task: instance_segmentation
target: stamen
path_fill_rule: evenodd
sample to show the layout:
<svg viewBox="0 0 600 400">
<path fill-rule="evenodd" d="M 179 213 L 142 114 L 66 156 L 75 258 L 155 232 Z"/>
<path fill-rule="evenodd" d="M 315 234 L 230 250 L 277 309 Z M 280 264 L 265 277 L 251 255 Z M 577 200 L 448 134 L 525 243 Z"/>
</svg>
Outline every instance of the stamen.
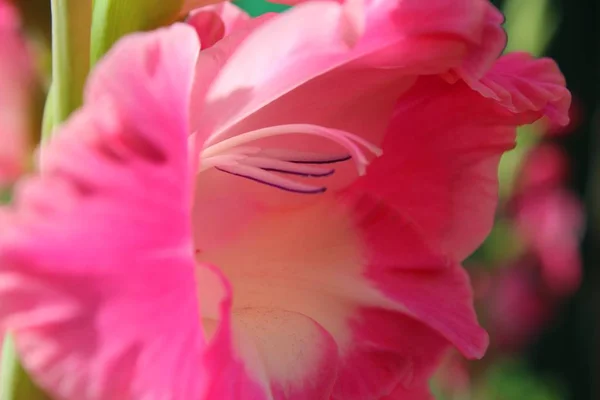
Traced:
<svg viewBox="0 0 600 400">
<path fill-rule="evenodd" d="M 308 124 L 291 124 L 289 125 L 282 125 L 259 129 L 235 136 L 215 144 L 211 145 L 202 152 L 202 157 L 207 158 L 230 151 L 232 149 L 257 140 L 277 136 L 302 134 L 322 137 L 337 143 L 348 150 L 350 154 L 356 163 L 359 175 L 364 175 L 368 161 L 357 143 L 361 145 L 376 155 L 381 155 L 381 149 L 354 134 L 342 130 L 327 128 L 321 126 Z M 206 143 L 211 143 L 209 139 Z"/>
<path fill-rule="evenodd" d="M 319 165 L 331 164 L 353 159 L 359 175 L 363 175 L 369 162 L 364 153 L 363 148 L 378 156 L 382 153 L 381 149 L 358 136 L 346 131 L 308 124 L 288 124 L 259 129 L 241 134 L 211 145 L 205 148 L 200 155 L 200 171 L 212 168 L 274 187 L 295 193 L 312 194 L 322 193 L 326 191 L 325 187 L 311 185 L 295 181 L 277 174 L 277 173 L 290 174 L 309 178 L 313 177 L 317 178 L 330 176 L 336 171 L 332 168 L 328 168 Z M 251 142 L 271 137 L 286 135 L 302 135 L 302 134 L 322 137 L 338 144 L 346 150 L 347 154 L 328 154 L 273 148 L 263 148 L 256 146 L 246 146 Z"/>
<path fill-rule="evenodd" d="M 331 168 L 326 168 L 304 164 L 300 164 L 286 161 L 262 157 L 248 157 L 243 162 L 244 165 L 256 167 L 266 171 L 285 173 L 308 177 L 324 177 L 332 175 L 335 170 Z"/>
<path fill-rule="evenodd" d="M 238 165 L 239 166 L 216 167 L 217 170 L 248 179 L 290 192 L 305 194 L 317 194 L 325 192 L 327 188 L 309 185 L 294 181 L 280 176 L 274 173 L 257 168 L 248 166 Z"/>
<path fill-rule="evenodd" d="M 299 164 L 332 164 L 347 161 L 351 159 L 351 155 L 347 154 L 328 155 L 328 154 L 306 152 L 281 149 L 264 149 L 259 154 L 267 157 Z"/>
</svg>

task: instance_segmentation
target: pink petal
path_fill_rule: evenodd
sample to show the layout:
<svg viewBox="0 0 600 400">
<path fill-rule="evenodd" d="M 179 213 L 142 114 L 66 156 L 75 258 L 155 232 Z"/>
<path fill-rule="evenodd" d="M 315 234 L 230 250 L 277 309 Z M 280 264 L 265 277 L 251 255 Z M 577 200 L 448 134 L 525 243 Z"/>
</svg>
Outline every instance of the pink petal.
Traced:
<svg viewBox="0 0 600 400">
<path fill-rule="evenodd" d="M 224 2 L 213 6 L 207 6 L 194 10 L 187 19 L 186 23 L 194 27 L 199 35 L 202 49 L 209 48 L 225 36 L 231 34 L 234 30 L 243 29 L 250 23 L 251 18 L 247 13 L 238 7 L 228 2 Z"/>
<path fill-rule="evenodd" d="M 0 144 L 0 187 L 11 183 L 23 172 L 32 128 L 31 123 L 31 110 L 34 85 L 34 74 L 33 61 L 28 47 L 20 31 L 20 22 L 15 8 L 4 1 L 0 1 L 0 64 Z"/>
<path fill-rule="evenodd" d="M 464 80 L 474 87 L 480 79 L 490 70 L 504 49 L 507 41 L 506 31 L 500 26 L 504 21 L 504 17 L 500 11 L 493 7 L 486 7 L 485 20 L 480 41 L 471 43 L 468 54 L 462 65 L 454 69 L 451 73 Z"/>
<path fill-rule="evenodd" d="M 216 141 L 252 130 L 282 124 L 305 123 L 344 130 L 363 137 L 376 144 L 381 143 L 397 100 L 414 82 L 417 75 L 442 72 L 460 64 L 472 41 L 479 42 L 489 4 L 476 0 L 463 0 L 459 8 L 454 1 L 418 2 L 413 0 L 372 5 L 363 12 L 366 22 L 365 33 L 353 49 L 346 46 L 338 27 L 356 18 L 357 10 L 347 10 L 353 3 L 342 6 L 332 2 L 303 4 L 256 27 L 239 44 L 240 30 L 215 46 L 200 60 L 192 110 L 197 136 L 202 143 L 208 137 Z M 257 213 L 261 210 L 294 205 L 315 200 L 288 195 L 282 191 L 218 174 L 210 177 L 204 171 L 199 178 L 198 188 L 211 187 L 202 193 L 211 193 L 209 201 L 226 208 L 217 213 L 206 203 L 202 203 L 200 214 L 236 216 L 216 225 L 203 223 L 201 229 L 212 231 L 224 230 L 230 220 L 234 224 L 231 231 L 235 231 L 236 220 L 242 224 L 254 217 L 250 211 L 242 218 L 235 209 L 245 209 Z M 256 146 L 333 154 L 339 154 L 341 150 L 338 144 L 304 135 L 271 138 L 257 142 Z M 318 184 L 332 191 L 347 185 L 356 178 L 356 170 L 351 163 L 338 163 L 331 178 L 320 178 Z M 312 28 L 307 32 L 304 25 L 310 19 Z M 216 199 L 234 198 L 224 204 Z"/>
<path fill-rule="evenodd" d="M 238 285 L 254 284 L 253 279 L 242 282 L 234 278 L 231 286 L 223 273 L 215 268 L 200 271 L 198 280 L 209 287 L 221 286 L 219 310 L 216 315 L 212 309 L 215 296 L 207 293 L 208 300 L 203 303 L 202 316 L 215 320 L 214 316 L 219 320 L 214 333 L 205 359 L 210 379 L 208 392 L 204 400 L 254 400 L 267 399 L 286 400 L 305 399 L 328 400 L 337 370 L 337 346 L 330 334 L 312 319 L 300 313 L 271 306 L 245 303 L 248 296 L 246 290 Z M 214 326 L 213 322 L 205 322 L 205 326 Z M 235 298 L 231 297 L 235 289 Z"/>
<path fill-rule="evenodd" d="M 223 66 L 243 41 L 257 28 L 275 15 L 267 14 L 248 20 L 244 23 L 243 17 L 233 18 L 234 12 L 231 6 L 220 9 L 210 8 L 210 14 L 190 19 L 190 23 L 196 30 L 202 43 L 203 49 L 199 56 L 197 67 L 197 75 L 193 89 L 191 108 L 191 130 L 193 139 L 197 137 L 195 133 L 198 129 L 206 124 L 203 112 L 206 94 Z M 206 137 L 202 136 L 197 139 L 191 140 L 192 145 L 191 154 L 198 155 L 201 147 Z M 214 46 L 217 42 L 219 46 Z"/>
<path fill-rule="evenodd" d="M 387 399 L 386 395 L 393 392 L 409 393 L 423 391 L 422 385 L 427 382 L 444 351 L 448 348 L 448 342 L 436 332 L 414 319 L 400 312 L 374 308 L 362 308 L 355 316 L 352 323 L 353 339 L 352 345 L 343 359 L 332 400 Z M 427 387 L 426 393 L 430 393 Z"/>
<path fill-rule="evenodd" d="M 395 116 L 383 146 L 384 156 L 374 161 L 363 180 L 358 184 L 362 189 L 385 201 L 398 213 L 413 221 L 427 239 L 460 262 L 481 243 L 491 228 L 497 200 L 497 167 L 501 155 L 514 146 L 515 128 L 519 125 L 533 122 L 547 112 L 553 115 L 568 102 L 568 91 L 560 86 L 561 77 L 556 69 L 538 77 L 536 81 L 529 80 L 529 71 L 548 65 L 546 60 L 535 61 L 518 58 L 522 62 L 518 68 L 513 56 L 495 66 L 482 81 L 503 95 L 513 105 L 506 109 L 506 103 L 484 98 L 461 82 L 450 85 L 436 78 L 422 79 L 397 105 Z"/>
<path fill-rule="evenodd" d="M 250 222 L 220 243 L 204 240 L 205 247 L 198 251 L 198 261 L 218 265 L 231 284 L 234 292 L 233 315 L 233 330 L 255 346 L 242 346 L 241 354 L 248 354 L 250 347 L 257 356 L 243 358 L 250 371 L 264 371 L 263 387 L 270 387 L 276 399 L 299 398 L 321 398 L 339 400 L 378 400 L 401 383 L 407 391 L 417 387 L 429 377 L 441 353 L 449 344 L 447 336 L 466 334 L 464 339 L 456 340 L 461 345 L 474 335 L 469 329 L 478 332 L 468 297 L 460 297 L 452 292 L 466 291 L 466 281 L 456 285 L 442 273 L 430 273 L 433 285 L 443 282 L 452 288 L 440 292 L 449 296 L 422 300 L 428 292 L 429 283 L 420 278 L 420 262 L 439 262 L 439 258 L 424 249 L 411 258 L 407 250 L 419 245 L 418 238 L 412 242 L 406 241 L 414 236 L 412 231 L 400 236 L 400 250 L 407 254 L 405 277 L 415 283 L 413 288 L 407 283 L 409 297 L 405 303 L 378 288 L 380 282 L 368 279 L 371 266 L 364 262 L 372 254 L 362 250 L 363 232 L 358 232 L 344 206 L 337 203 L 329 196 L 324 196 L 321 202 L 313 206 L 262 213 L 262 218 Z M 429 311 L 417 302 L 446 311 L 445 305 L 450 304 L 472 319 L 457 328 L 453 325 L 454 314 L 443 312 L 426 315 Z M 225 225 L 240 214 L 230 215 L 226 211 L 221 214 Z M 435 272 L 440 269 L 439 264 L 426 265 Z M 391 244 L 398 248 L 398 242 L 387 237 Z M 303 349 L 302 354 L 295 355 L 299 348 Z M 411 296 L 418 300 L 410 302 Z"/>
<path fill-rule="evenodd" d="M 349 307 L 337 300 L 336 295 L 320 290 L 323 286 L 332 284 L 326 277 L 332 269 L 342 265 L 336 264 L 329 266 L 327 261 L 346 254 L 346 244 L 342 241 L 338 250 L 326 259 L 321 259 L 321 252 L 341 240 L 327 231 L 318 232 L 316 224 L 310 224 L 312 234 L 299 242 L 292 240 L 305 232 L 306 227 L 304 221 L 321 217 L 322 208 L 280 215 L 273 215 L 246 228 L 241 234 L 229 239 L 226 246 L 208 246 L 198 252 L 198 261 L 218 265 L 233 287 L 232 320 L 236 349 L 252 376 L 278 400 L 291 399 L 319 399 L 328 400 L 336 378 L 338 354 L 336 335 L 345 329 L 344 320 L 350 311 Z M 338 232 L 338 220 L 333 218 L 333 231 Z"/>
<path fill-rule="evenodd" d="M 228 60 L 206 95 L 202 132 L 215 140 L 262 127 L 297 122 L 318 124 L 323 126 L 351 131 L 376 143 L 381 140 L 395 101 L 412 83 L 417 75 L 444 72 L 461 64 L 470 42 L 480 42 L 485 16 L 490 4 L 477 0 L 461 0 L 458 7 L 456 1 L 442 0 L 424 3 L 410 0 L 397 3 L 370 2 L 362 17 L 366 22 L 364 33 L 352 50 L 344 45 L 344 26 L 357 24 L 357 10 L 347 11 L 355 2 L 340 5 L 334 2 L 309 2 L 298 6 L 263 25 L 249 36 Z M 304 29 L 307 20 L 311 20 L 311 30 Z"/>
<path fill-rule="evenodd" d="M 357 187 L 353 187 L 343 194 L 343 201 L 353 209 L 355 223 L 361 237 L 366 265 L 364 274 L 385 296 L 396 304 L 399 310 L 427 325 L 453 344 L 467 357 L 478 358 L 482 356 L 488 344 L 487 334 L 478 324 L 473 307 L 473 297 L 468 277 L 465 271 L 451 260 L 436 253 L 429 243 L 412 221 L 408 220 L 370 193 L 364 193 Z"/>
<path fill-rule="evenodd" d="M 200 326 L 189 210 L 190 191 L 187 159 L 187 106 L 198 48 L 194 31 L 179 25 L 166 30 L 130 36 L 118 44 L 97 68 L 88 87 L 85 106 L 65 125 L 45 150 L 44 173 L 25 182 L 18 191 L 15 208 L 4 212 L 0 242 L 0 323 L 13 331 L 24 363 L 39 383 L 58 398 L 79 399 L 199 399 L 205 389 L 206 379 L 202 358 L 205 343 Z"/>
<path fill-rule="evenodd" d="M 200 295 L 204 327 L 212 337 L 204 355 L 204 364 L 208 376 L 206 392 L 198 399 L 207 400 L 268 400 L 268 387 L 259 384 L 261 376 L 256 376 L 256 371 L 250 370 L 246 364 L 243 356 L 234 345 L 236 340 L 232 326 L 232 315 L 231 310 L 233 297 L 232 288 L 226 277 L 215 267 L 200 263 L 197 269 L 197 280 L 202 283 L 202 289 Z M 253 353 L 246 356 L 248 360 L 255 360 L 257 355 Z M 252 372 L 255 377 L 250 377 Z"/>
<path fill-rule="evenodd" d="M 528 123 L 542 116 L 547 116 L 554 124 L 565 125 L 569 122 L 569 109 L 571 102 L 571 95 L 565 86 L 565 80 L 557 65 L 553 60 L 546 58 L 535 60 L 528 53 L 509 53 L 500 58 L 492 70 L 479 82 L 471 82 L 472 87 L 480 92 L 486 97 L 497 99 L 502 105 L 515 114 L 522 114 L 526 116 L 524 123 Z"/>
</svg>

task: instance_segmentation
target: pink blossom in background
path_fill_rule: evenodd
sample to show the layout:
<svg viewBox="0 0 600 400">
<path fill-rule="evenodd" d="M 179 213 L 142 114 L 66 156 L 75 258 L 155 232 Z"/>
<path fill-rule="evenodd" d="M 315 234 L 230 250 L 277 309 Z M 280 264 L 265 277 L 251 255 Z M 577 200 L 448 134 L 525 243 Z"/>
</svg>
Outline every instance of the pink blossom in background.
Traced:
<svg viewBox="0 0 600 400">
<path fill-rule="evenodd" d="M 512 207 L 517 227 L 529 251 L 537 260 L 546 287 L 557 296 L 569 295 L 579 288 L 582 277 L 582 263 L 579 249 L 585 222 L 583 205 L 576 195 L 567 189 L 568 161 L 567 157 L 557 146 L 546 144 L 533 150 L 525 159 L 520 179 L 519 191 L 512 201 Z"/>
<path fill-rule="evenodd" d="M 14 206 L 0 213 L 0 325 L 13 330 L 24 364 L 43 387 L 60 399 L 287 400 L 413 400 L 430 398 L 427 382 L 450 345 L 471 359 L 484 355 L 488 337 L 476 320 L 468 278 L 460 263 L 479 245 L 491 228 L 497 195 L 497 163 L 502 153 L 514 146 L 515 127 L 546 115 L 564 123 L 569 96 L 556 64 L 517 53 L 494 61 L 505 43 L 499 13 L 485 0 L 372 1 L 359 8 L 356 2 L 306 2 L 285 13 L 250 19 L 229 3 L 193 12 L 189 24 L 124 38 L 96 68 L 88 83 L 84 104 L 44 150 L 43 174 L 21 183 Z"/>
<path fill-rule="evenodd" d="M 530 150 L 524 159 L 522 167 L 518 177 L 517 195 L 556 189 L 564 187 L 567 181 L 569 174 L 570 167 L 568 158 L 565 152 L 558 146 L 551 144 L 542 144 Z"/>
<path fill-rule="evenodd" d="M 33 61 L 27 45 L 20 31 L 20 22 L 15 8 L 4 0 L 0 0 L 0 140 L 0 187 L 11 183 L 22 173 L 25 165 L 26 153 L 29 149 L 31 100 L 34 75 Z"/>
<path fill-rule="evenodd" d="M 570 294 L 578 289 L 581 281 L 582 265 L 579 247 L 584 227 L 584 214 L 582 202 L 572 193 L 565 189 L 555 189 L 531 194 L 519 198 L 516 208 L 516 219 L 517 225 L 534 254 L 538 257 L 542 275 L 547 286 L 554 294 L 561 296 Z"/>
<path fill-rule="evenodd" d="M 494 345 L 506 351 L 518 351 L 531 342 L 540 332 L 553 315 L 554 304 L 549 299 L 540 285 L 539 276 L 534 268 L 531 268 L 531 263 L 518 263 L 503 270 L 500 275 L 495 277 L 496 283 L 487 300 L 489 307 L 487 311 L 488 325 L 489 331 L 494 333 L 493 341 Z"/>
</svg>

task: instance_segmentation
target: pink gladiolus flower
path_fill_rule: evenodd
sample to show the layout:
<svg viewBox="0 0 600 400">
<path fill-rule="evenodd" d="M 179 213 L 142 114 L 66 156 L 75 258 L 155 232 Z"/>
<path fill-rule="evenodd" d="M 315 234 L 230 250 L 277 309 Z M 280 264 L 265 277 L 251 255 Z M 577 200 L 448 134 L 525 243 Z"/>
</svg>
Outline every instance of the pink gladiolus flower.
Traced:
<svg viewBox="0 0 600 400">
<path fill-rule="evenodd" d="M 585 222 L 583 205 L 574 193 L 569 192 L 565 186 L 568 173 L 568 158 L 558 147 L 547 144 L 534 149 L 525 160 L 517 196 L 512 200 L 516 223 L 530 253 L 538 262 L 545 285 L 554 295 L 561 296 L 570 294 L 577 290 L 581 280 L 582 264 L 579 248 Z"/>
<path fill-rule="evenodd" d="M 535 270 L 531 268 L 531 263 L 526 262 L 516 264 L 503 271 L 500 275 L 495 277 L 496 283 L 494 289 L 486 300 L 488 306 L 488 321 L 490 332 L 494 333 L 493 344 L 504 351 L 519 351 L 537 336 L 553 315 L 554 302 L 544 294 L 544 290 L 539 283 L 539 279 Z"/>
<path fill-rule="evenodd" d="M 24 40 L 20 33 L 20 22 L 15 9 L 4 0 L 0 0 L 0 140 L 0 187 L 10 183 L 22 173 L 25 162 L 25 156 L 28 149 L 28 140 L 30 133 L 30 109 L 34 71 L 31 56 Z"/>
<path fill-rule="evenodd" d="M 577 197 L 565 189 L 561 188 L 526 195 L 519 198 L 517 205 L 516 216 L 518 226 L 520 230 L 531 249 L 532 254 L 539 260 L 542 276 L 548 289 L 556 295 L 561 296 L 570 294 L 578 289 L 581 281 L 582 265 L 579 247 L 584 227 L 584 217 L 583 206 Z"/>
<path fill-rule="evenodd" d="M 281 15 L 254 19 L 224 15 L 234 6 L 211 7 L 191 24 L 125 38 L 98 66 L 87 84 L 85 106 L 65 125 L 45 151 L 43 174 L 22 184 L 14 208 L 0 215 L 0 324 L 13 330 L 24 363 L 40 384 L 60 399 L 287 400 L 412 400 L 428 398 L 427 382 L 446 349 L 453 344 L 467 357 L 482 357 L 488 337 L 476 321 L 468 279 L 459 262 L 479 245 L 491 226 L 496 194 L 496 166 L 501 153 L 513 146 L 515 127 L 547 115 L 560 119 L 568 94 L 555 64 L 518 55 L 504 57 L 488 72 L 502 45 L 499 14 L 484 0 L 367 1 L 362 9 L 353 2 L 306 2 Z"/>
<path fill-rule="evenodd" d="M 569 161 L 567 156 L 561 148 L 555 145 L 549 144 L 541 144 L 530 151 L 524 160 L 523 166 L 520 172 L 518 179 L 517 196 L 532 193 L 561 188 L 565 186 L 570 170 Z"/>
</svg>

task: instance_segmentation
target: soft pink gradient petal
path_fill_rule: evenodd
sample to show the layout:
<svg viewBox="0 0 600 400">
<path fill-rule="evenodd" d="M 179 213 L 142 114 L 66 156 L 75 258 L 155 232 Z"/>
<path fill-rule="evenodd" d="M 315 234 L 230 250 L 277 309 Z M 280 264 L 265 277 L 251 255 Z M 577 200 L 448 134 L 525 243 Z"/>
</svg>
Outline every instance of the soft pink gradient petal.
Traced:
<svg viewBox="0 0 600 400">
<path fill-rule="evenodd" d="M 277 400 L 312 399 L 328 400 L 337 373 L 337 345 L 329 333 L 315 321 L 301 313 L 285 309 L 280 306 L 271 306 L 247 303 L 240 308 L 239 303 L 248 300 L 246 290 L 238 285 L 247 283 L 233 279 L 231 284 L 223 272 L 216 268 L 206 268 L 207 264 L 199 262 L 198 279 L 202 283 L 201 298 L 203 320 L 205 329 L 212 338 L 205 358 L 209 376 L 209 389 L 204 400 L 244 400 L 273 399 Z M 253 278 L 249 277 L 248 284 L 252 285 Z"/>
<path fill-rule="evenodd" d="M 180 25 L 148 34 L 137 34 L 122 40 L 97 68 L 87 88 L 85 107 L 67 122 L 44 152 L 44 172 L 21 185 L 14 208 L 4 211 L 0 241 L 0 322 L 14 332 L 23 361 L 38 382 L 56 397 L 68 399 L 198 399 L 206 389 L 206 376 L 202 358 L 205 345 L 200 323 L 189 212 L 190 184 L 186 150 L 188 128 L 186 112 L 198 49 L 197 39 L 192 29 Z"/>
<path fill-rule="evenodd" d="M 362 12 L 366 25 L 363 35 L 352 48 L 348 47 L 339 28 L 351 19 L 356 20 L 360 10 L 348 9 L 355 3 L 316 2 L 301 5 L 256 27 L 237 47 L 229 44 L 241 35 L 237 33 L 209 49 L 216 53 L 201 57 L 192 113 L 199 140 L 209 137 L 216 141 L 252 130 L 282 124 L 307 123 L 351 132 L 376 144 L 381 144 L 397 100 L 410 88 L 418 75 L 444 72 L 461 65 L 473 43 L 479 43 L 484 39 L 483 28 L 491 5 L 480 0 L 436 1 L 425 4 L 413 0 L 400 2 L 370 2 Z M 218 226 L 204 225 L 201 229 L 211 232 L 225 226 L 235 227 L 237 220 L 243 225 L 264 210 L 310 202 L 315 199 L 295 195 L 213 171 L 202 173 L 198 187 L 210 186 L 210 202 L 222 204 L 226 220 Z M 256 141 L 257 146 L 336 154 L 345 151 L 338 145 L 321 139 L 299 134 Z M 318 183 L 333 191 L 345 186 L 356 179 L 356 170 L 351 162 L 335 164 L 335 173 L 327 178 L 320 178 Z M 202 203 L 197 212 L 197 221 L 215 214 L 210 204 Z M 236 209 L 250 210 L 243 217 Z M 311 21 L 311 30 L 304 29 L 307 20 Z M 225 204 L 215 199 L 232 199 Z M 215 70 L 223 65 L 218 73 L 206 72 Z"/>
<path fill-rule="evenodd" d="M 201 46 L 203 50 L 210 47 L 227 35 L 238 29 L 245 29 L 251 21 L 251 17 L 244 11 L 231 3 L 226 2 L 215 5 L 203 7 L 193 11 L 186 20 L 186 23 L 194 27 L 200 38 Z"/>
<path fill-rule="evenodd" d="M 15 8 L 3 0 L 0 3 L 0 144 L 0 187 L 11 183 L 23 172 L 31 133 L 31 104 L 33 91 L 34 75 L 33 60 L 25 40 L 20 31 L 20 22 Z"/>
<path fill-rule="evenodd" d="M 505 101 L 500 102 L 482 97 L 461 81 L 451 85 L 435 77 L 423 79 L 397 104 L 395 115 L 383 145 L 384 155 L 373 162 L 364 178 L 357 183 L 363 190 L 388 203 L 397 212 L 413 222 L 431 243 L 436 243 L 442 251 L 461 261 L 479 245 L 490 230 L 497 201 L 497 168 L 501 155 L 514 146 L 515 128 L 519 125 L 533 122 L 547 113 L 561 119 L 558 109 L 566 112 L 569 94 L 559 83 L 563 78 L 554 66 L 544 75 L 529 78 L 529 72 L 549 65 L 550 61 L 507 57 L 506 61 L 501 59 L 482 80 L 489 86 L 494 86 L 496 92 L 504 93 Z"/>
<path fill-rule="evenodd" d="M 257 376 L 256 371 L 249 370 L 248 361 L 254 361 L 261 356 L 255 353 L 247 354 L 240 353 L 235 346 L 236 340 L 232 325 L 232 312 L 233 294 L 231 285 L 219 269 L 208 264 L 199 263 L 197 269 L 197 278 L 202 288 L 199 293 L 204 326 L 207 336 L 211 336 L 209 345 L 206 350 L 203 361 L 208 376 L 206 391 L 199 399 L 204 400 L 270 400 L 268 387 L 260 383 L 261 376 Z M 256 379 L 251 378 L 251 372 Z"/>
<path fill-rule="evenodd" d="M 275 391 L 280 381 L 292 378 L 289 396 L 297 394 L 298 389 L 319 388 L 327 393 L 332 383 L 329 372 L 338 369 L 330 399 L 359 400 L 377 400 L 401 383 L 408 392 L 428 378 L 442 351 L 450 345 L 449 339 L 463 347 L 486 340 L 485 335 L 477 325 L 471 307 L 465 280 L 456 283 L 444 273 L 445 259 L 435 255 L 421 241 L 418 234 L 409 229 L 396 232 L 368 229 L 368 224 L 373 221 L 387 220 L 387 216 L 366 212 L 363 218 L 365 226 L 358 224 L 359 215 L 349 215 L 345 205 L 337 203 L 332 196 L 325 196 L 318 205 L 267 213 L 221 243 L 204 240 L 206 246 L 198 251 L 198 261 L 217 264 L 231 283 L 235 294 L 233 306 L 234 325 L 242 316 L 252 328 L 249 335 L 252 340 L 255 328 L 269 333 L 268 347 L 259 344 L 258 358 L 279 368 L 252 367 L 252 371 L 265 370 L 263 380 Z M 382 245 L 396 248 L 405 263 L 398 267 L 398 258 L 389 259 L 389 273 L 394 280 L 393 266 L 403 269 L 397 279 L 406 279 L 407 302 L 399 295 L 395 297 L 378 287 L 381 282 L 367 278 L 374 274 L 368 261 L 376 260 Z M 311 355 L 307 362 L 290 362 L 288 354 L 294 354 L 300 343 L 313 343 L 302 351 Z M 429 298 L 429 283 L 434 284 L 440 295 Z M 224 215 L 222 220 L 225 225 L 234 216 Z M 434 310 L 439 309 L 439 313 L 424 308 L 418 301 Z M 453 313 L 447 312 L 450 307 L 457 308 Z M 305 398 L 314 398 L 318 391 Z M 357 211 L 367 211 L 364 205 Z M 294 335 L 288 334 L 292 326 Z"/>
<path fill-rule="evenodd" d="M 345 129 L 343 116 L 354 115 L 348 108 L 360 100 L 363 105 L 367 103 L 369 91 L 375 96 L 380 109 L 369 108 L 359 113 L 363 121 L 374 123 L 389 116 L 395 99 L 410 85 L 416 75 L 443 72 L 460 65 L 471 41 L 480 43 L 484 16 L 490 5 L 480 0 L 461 0 L 458 7 L 456 1 L 438 0 L 423 5 L 417 0 L 399 2 L 370 2 L 363 14 L 366 25 L 364 32 L 351 51 L 345 47 L 343 33 L 339 30 L 349 23 L 356 25 L 357 13 L 345 11 L 355 2 L 340 5 L 334 2 L 309 2 L 296 7 L 257 29 L 239 48 L 226 64 L 207 94 L 204 125 L 201 129 L 205 135 L 228 136 L 262 126 L 275 125 L 280 118 L 291 124 L 299 116 L 308 117 L 301 122 L 317 123 L 324 126 Z M 348 79 L 348 72 L 357 70 L 376 74 L 373 78 L 361 77 L 362 91 L 354 91 L 350 98 L 325 91 L 322 95 L 328 97 L 315 99 L 316 78 L 340 89 L 353 81 Z M 382 136 L 385 126 L 372 128 L 368 133 L 359 126 L 351 131 L 375 141 Z M 396 85 L 395 96 L 389 96 L 374 90 L 379 85 Z M 308 107 L 316 101 L 330 107 Z M 311 21 L 311 30 L 302 29 L 307 20 Z M 313 90 L 304 89 L 305 84 L 312 84 Z M 372 67 L 384 67 L 388 71 L 376 70 Z M 292 94 L 299 88 L 303 93 Z M 292 104 L 303 108 L 297 111 Z M 252 121 L 243 121 L 249 117 Z"/>
<path fill-rule="evenodd" d="M 275 400 L 302 400 L 306 399 L 329 400 L 337 375 L 338 353 L 337 345 L 330 333 L 309 317 L 300 313 L 273 308 L 250 308 L 236 311 L 233 315 L 237 328 L 238 342 L 246 354 L 257 354 L 253 357 L 246 357 L 246 366 L 250 368 L 254 376 L 260 370 L 264 375 L 266 384 Z"/>
<path fill-rule="evenodd" d="M 478 358 L 482 356 L 488 344 L 487 333 L 479 326 L 473 307 L 473 297 L 468 276 L 464 270 L 450 259 L 437 254 L 413 222 L 405 218 L 387 205 L 376 198 L 374 194 L 364 193 L 358 185 L 350 188 L 343 196 L 343 201 L 353 209 L 355 225 L 359 232 L 362 242 L 366 268 L 364 274 L 384 295 L 394 303 L 397 309 L 429 326 L 454 345 L 467 357 Z"/>
</svg>

